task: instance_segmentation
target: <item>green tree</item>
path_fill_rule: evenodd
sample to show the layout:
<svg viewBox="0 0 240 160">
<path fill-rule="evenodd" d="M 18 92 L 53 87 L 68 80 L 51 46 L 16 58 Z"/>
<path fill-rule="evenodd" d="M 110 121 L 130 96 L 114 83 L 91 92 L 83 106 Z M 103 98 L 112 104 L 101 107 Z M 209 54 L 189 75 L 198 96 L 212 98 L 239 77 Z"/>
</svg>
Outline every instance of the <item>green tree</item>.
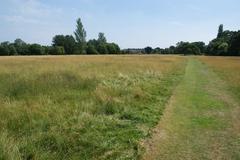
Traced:
<svg viewBox="0 0 240 160">
<path fill-rule="evenodd" d="M 29 51 L 31 55 L 43 55 L 44 53 L 44 51 L 41 45 L 37 44 L 31 44 L 29 48 Z"/>
<path fill-rule="evenodd" d="M 87 49 L 87 54 L 94 54 L 94 55 L 98 54 L 98 51 L 96 49 L 94 45 L 90 44 L 88 44 Z"/>
<path fill-rule="evenodd" d="M 65 36 L 63 35 L 56 35 L 55 37 L 54 35 L 52 42 L 53 42 L 53 46 L 64 46 L 65 42 Z"/>
<path fill-rule="evenodd" d="M 1 53 L 0 54 L 3 55 L 9 55 L 10 53 L 9 47 L 10 43 L 7 41 L 3 42 L 2 42 L 0 46 L 1 46 L 0 51 Z"/>
<path fill-rule="evenodd" d="M 80 47 L 77 47 L 80 52 L 83 53 L 84 53 L 86 46 L 86 37 L 87 35 L 82 23 L 80 17 L 78 20 L 77 18 L 77 23 L 76 27 L 77 27 L 74 33 L 75 34 L 75 38 L 79 46 Z"/>
<path fill-rule="evenodd" d="M 193 42 L 192 44 L 196 46 L 200 49 L 200 53 L 203 53 L 201 54 L 205 53 L 206 49 L 206 46 L 204 42 L 198 41 L 200 42 Z"/>
<path fill-rule="evenodd" d="M 153 51 L 152 47 L 146 47 L 145 49 L 144 47 L 144 52 L 147 54 L 151 54 Z"/>
<path fill-rule="evenodd" d="M 10 45 L 9 45 L 8 49 L 9 47 L 9 55 L 17 55 L 17 51 L 14 45 L 12 44 Z"/>
<path fill-rule="evenodd" d="M 71 35 L 66 35 L 65 38 L 64 47 L 66 54 L 73 54 L 74 52 L 74 48 L 76 44 L 74 37 Z"/>
<path fill-rule="evenodd" d="M 15 49 L 16 47 L 17 54 L 21 55 L 25 55 L 29 54 L 29 45 L 28 45 L 22 40 L 18 38 L 18 40 L 17 38 L 14 42 Z"/>
<path fill-rule="evenodd" d="M 107 40 L 104 34 L 105 33 L 100 32 L 98 36 L 98 42 L 101 43 L 107 43 Z"/>
<path fill-rule="evenodd" d="M 18 38 L 14 41 L 14 45 L 17 46 L 21 46 L 26 44 L 22 39 Z"/>
<path fill-rule="evenodd" d="M 222 35 L 224 31 L 223 26 L 223 24 L 219 25 L 219 26 L 217 38 L 220 38 Z"/>
<path fill-rule="evenodd" d="M 65 53 L 64 47 L 60 46 L 52 46 L 54 47 L 50 47 L 49 50 L 49 54 L 52 55 L 64 55 Z"/>
<path fill-rule="evenodd" d="M 224 42 L 219 44 L 217 49 L 218 51 L 217 50 L 218 55 L 223 55 L 221 56 L 226 55 L 227 55 L 228 51 L 228 47 L 229 47 L 228 43 Z"/>
<path fill-rule="evenodd" d="M 9 55 L 9 51 L 8 47 L 1 45 L 0 46 L 0 54 L 1 56 L 5 56 Z"/>
<path fill-rule="evenodd" d="M 161 48 L 158 47 L 154 49 L 153 52 L 155 54 L 161 54 Z"/>
<path fill-rule="evenodd" d="M 235 33 L 230 42 L 230 46 L 229 49 L 230 55 L 235 56 L 240 56 L 240 31 L 239 31 Z"/>
<path fill-rule="evenodd" d="M 97 50 L 99 54 L 109 54 L 107 47 L 107 45 L 103 43 L 101 43 L 97 46 Z"/>
<path fill-rule="evenodd" d="M 199 55 L 201 53 L 199 48 L 193 43 L 185 42 L 179 42 L 178 44 L 177 42 L 176 52 L 180 54 L 189 55 Z"/>
<path fill-rule="evenodd" d="M 72 54 L 74 53 L 74 49 L 76 44 L 74 37 L 71 35 L 65 35 L 67 36 L 61 35 L 57 35 L 53 37 L 53 46 L 60 46 L 64 47 L 65 53 L 68 54 Z"/>
<path fill-rule="evenodd" d="M 120 53 L 120 49 L 118 45 L 114 43 L 107 43 L 107 49 L 109 54 L 119 54 Z"/>
</svg>

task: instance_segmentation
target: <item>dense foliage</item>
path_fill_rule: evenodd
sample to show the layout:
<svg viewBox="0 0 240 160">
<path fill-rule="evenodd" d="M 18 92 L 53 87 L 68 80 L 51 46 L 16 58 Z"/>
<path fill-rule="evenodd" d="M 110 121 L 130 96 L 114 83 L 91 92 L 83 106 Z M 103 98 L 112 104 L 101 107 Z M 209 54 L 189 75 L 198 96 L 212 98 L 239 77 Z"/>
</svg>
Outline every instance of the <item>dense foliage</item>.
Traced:
<svg viewBox="0 0 240 160">
<path fill-rule="evenodd" d="M 58 35 L 54 36 L 52 42 L 52 46 L 44 46 L 37 44 L 28 44 L 22 40 L 20 39 L 16 39 L 13 43 L 7 42 L 2 42 L 0 45 L 0 55 L 6 55 L 4 56 L 13 55 L 67 55 L 76 54 L 74 55 L 81 54 L 117 54 L 121 53 L 120 48 L 117 44 L 113 43 L 108 43 L 104 33 L 99 33 L 99 36 L 97 40 L 94 39 L 87 42 L 86 39 L 87 34 L 80 19 L 78 19 L 76 29 L 74 33 L 75 37 L 71 35 Z"/>
<path fill-rule="evenodd" d="M 226 30 L 225 32 L 222 23 L 219 27 L 217 37 L 211 41 L 210 41 L 208 45 L 207 46 L 204 42 L 198 41 L 200 42 L 180 42 L 175 45 L 177 46 L 171 46 L 168 48 L 162 49 L 158 47 L 154 49 L 151 47 L 147 47 L 143 49 L 129 49 L 123 50 L 123 53 L 130 54 L 140 53 L 147 54 L 174 54 L 195 55 L 202 55 L 223 56 L 240 56 L 240 30 L 238 31 L 232 31 Z"/>
<path fill-rule="evenodd" d="M 121 51 L 119 46 L 114 43 L 108 43 L 106 38 L 104 34 L 100 32 L 97 39 L 86 40 L 87 34 L 86 30 L 84 28 L 80 18 L 77 21 L 76 29 L 74 33 L 74 36 L 70 35 L 58 35 L 54 36 L 52 42 L 52 46 L 42 46 L 38 44 L 28 44 L 20 39 L 16 39 L 13 43 L 7 42 L 2 42 L 0 45 L 0 55 L 67 55 L 76 54 L 74 55 L 83 54 L 94 54 L 92 55 L 101 54 L 173 54 L 196 55 L 200 55 L 223 56 L 240 56 L 240 31 L 234 31 L 224 30 L 222 23 L 219 27 L 217 37 L 211 41 L 207 45 L 203 42 L 178 42 L 175 46 L 171 46 L 168 48 L 162 49 L 158 47 L 155 49 L 149 46 L 145 48 L 141 49 L 125 49 Z"/>
</svg>

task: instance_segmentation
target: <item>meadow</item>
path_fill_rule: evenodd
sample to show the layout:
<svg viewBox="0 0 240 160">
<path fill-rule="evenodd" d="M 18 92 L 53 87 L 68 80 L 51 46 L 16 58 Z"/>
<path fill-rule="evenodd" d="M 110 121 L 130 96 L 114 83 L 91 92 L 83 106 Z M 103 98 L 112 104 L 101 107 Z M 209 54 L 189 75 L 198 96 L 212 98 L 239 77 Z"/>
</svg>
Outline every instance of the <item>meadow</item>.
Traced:
<svg viewBox="0 0 240 160">
<path fill-rule="evenodd" d="M 168 103 L 159 123 L 155 128 L 153 133 L 150 139 L 146 140 L 145 145 L 146 151 L 143 157 L 144 160 L 184 160 L 188 159 L 201 160 L 221 160 L 225 159 L 230 160 L 240 160 L 240 106 L 239 89 L 240 83 L 239 79 L 240 59 L 236 57 L 205 57 L 207 56 L 193 57 L 187 57 L 188 61 L 186 67 L 184 77 L 179 84 L 173 93 Z"/>
<path fill-rule="evenodd" d="M 233 92 L 236 97 L 240 100 L 240 58 L 238 57 L 200 57 L 199 59 L 206 64 L 213 70 L 223 79 L 227 82 L 230 87 L 231 92 Z"/>
<path fill-rule="evenodd" d="M 142 140 L 150 137 L 152 129 L 157 125 L 162 115 L 166 105 L 171 96 L 173 91 L 184 76 L 185 68 L 187 61 L 186 57 L 176 56 L 50 56 L 36 57 L 0 57 L 0 64 L 0 159 L 5 160 L 12 159 L 16 160 L 25 159 L 29 160 L 34 159 L 38 160 L 53 159 L 139 159 L 144 151 L 144 147 L 140 143 Z"/>
</svg>

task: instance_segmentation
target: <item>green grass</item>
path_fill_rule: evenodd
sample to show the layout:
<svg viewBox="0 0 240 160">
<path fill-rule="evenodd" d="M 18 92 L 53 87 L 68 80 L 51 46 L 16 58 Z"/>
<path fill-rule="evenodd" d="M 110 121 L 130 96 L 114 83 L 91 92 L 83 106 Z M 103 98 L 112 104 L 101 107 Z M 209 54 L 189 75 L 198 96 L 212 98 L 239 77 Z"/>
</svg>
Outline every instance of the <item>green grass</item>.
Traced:
<svg viewBox="0 0 240 160">
<path fill-rule="evenodd" d="M 177 88 L 166 113 L 165 113 L 158 129 L 160 133 L 165 135 L 159 138 L 159 134 L 153 136 L 154 147 L 146 155 L 143 159 L 162 159 L 166 160 L 183 159 L 192 159 L 196 160 L 209 159 L 232 159 L 236 160 L 240 158 L 240 145 L 239 124 L 239 106 L 232 93 L 228 89 L 230 86 L 219 78 L 217 74 L 215 73 L 205 65 L 195 58 L 190 57 L 186 69 L 186 73 L 183 80 Z"/>
<path fill-rule="evenodd" d="M 151 130 L 159 121 L 165 107 L 166 103 L 172 94 L 172 91 L 181 79 L 185 68 L 185 62 L 184 58 L 178 57 L 148 56 L 144 57 L 138 56 L 122 56 L 116 57 L 112 56 L 97 56 L 87 57 L 47 57 L 11 58 L 1 59 L 0 68 L 0 150 L 0 160 L 17 159 L 38 159 L 36 160 L 55 159 L 138 159 L 142 152 L 142 148 L 138 145 L 141 140 L 149 136 Z"/>
</svg>

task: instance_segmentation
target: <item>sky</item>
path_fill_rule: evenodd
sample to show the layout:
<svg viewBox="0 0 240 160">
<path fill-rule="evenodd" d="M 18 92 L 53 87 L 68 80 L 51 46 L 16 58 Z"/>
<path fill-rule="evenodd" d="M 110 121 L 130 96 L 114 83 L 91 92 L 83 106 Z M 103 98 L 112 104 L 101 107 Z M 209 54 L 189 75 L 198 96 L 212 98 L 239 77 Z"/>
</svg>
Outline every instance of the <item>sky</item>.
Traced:
<svg viewBox="0 0 240 160">
<path fill-rule="evenodd" d="M 87 32 L 87 39 L 97 38 L 99 32 L 104 32 L 109 42 L 114 42 L 120 45 L 121 48 L 140 48 L 148 46 L 165 48 L 175 44 L 180 41 L 203 41 L 207 43 L 211 40 L 216 37 L 219 24 L 224 24 L 224 28 L 230 30 L 240 30 L 240 12 L 239 8 L 240 4 L 240 0 L 0 0 L 0 42 L 5 41 L 13 41 L 17 38 L 21 38 L 28 43 L 39 43 L 43 45 L 51 45 L 53 36 L 60 34 L 66 35 L 73 34 L 76 27 L 76 19 L 80 17 Z"/>
</svg>

